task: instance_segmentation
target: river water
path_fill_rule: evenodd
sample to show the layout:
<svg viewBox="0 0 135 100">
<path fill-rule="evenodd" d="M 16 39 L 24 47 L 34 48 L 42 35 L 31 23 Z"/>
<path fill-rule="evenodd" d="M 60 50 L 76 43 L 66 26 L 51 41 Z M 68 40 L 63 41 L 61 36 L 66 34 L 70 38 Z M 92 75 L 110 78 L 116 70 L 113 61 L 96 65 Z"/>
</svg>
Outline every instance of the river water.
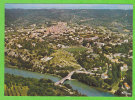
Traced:
<svg viewBox="0 0 135 100">
<path fill-rule="evenodd" d="M 110 93 L 101 91 L 87 85 L 76 80 L 68 80 L 64 82 L 64 84 L 68 84 L 74 89 L 72 90 L 76 90 L 82 94 L 84 94 L 88 96 L 96 96 L 109 97 L 113 97 L 114 95 Z M 21 76 L 26 77 L 39 79 L 43 78 L 53 80 L 51 81 L 56 82 L 60 80 L 62 78 L 59 78 L 59 77 L 48 74 L 43 74 L 35 72 L 32 72 L 24 70 L 17 69 L 11 68 L 7 68 L 6 66 L 5 71 L 5 73 L 7 73 Z"/>
</svg>

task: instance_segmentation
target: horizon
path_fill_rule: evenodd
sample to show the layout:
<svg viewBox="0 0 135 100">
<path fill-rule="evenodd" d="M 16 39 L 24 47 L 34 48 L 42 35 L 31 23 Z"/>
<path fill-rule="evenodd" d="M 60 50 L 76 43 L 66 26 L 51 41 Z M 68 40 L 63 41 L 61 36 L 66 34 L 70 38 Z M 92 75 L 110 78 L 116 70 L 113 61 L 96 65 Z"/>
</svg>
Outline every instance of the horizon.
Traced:
<svg viewBox="0 0 135 100">
<path fill-rule="evenodd" d="M 131 4 L 5 4 L 5 9 L 103 9 L 118 10 L 133 10 L 133 5 Z"/>
</svg>

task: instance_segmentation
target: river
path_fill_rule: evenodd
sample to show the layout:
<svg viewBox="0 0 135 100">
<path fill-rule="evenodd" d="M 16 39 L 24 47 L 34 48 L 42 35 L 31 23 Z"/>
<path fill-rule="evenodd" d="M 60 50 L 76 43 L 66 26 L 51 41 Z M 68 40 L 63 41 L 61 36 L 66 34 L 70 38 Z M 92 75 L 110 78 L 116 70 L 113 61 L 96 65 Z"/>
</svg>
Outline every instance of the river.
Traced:
<svg viewBox="0 0 135 100">
<path fill-rule="evenodd" d="M 79 80 L 68 80 L 64 82 L 64 84 L 68 84 L 74 89 L 72 90 L 76 90 L 82 94 L 84 94 L 88 96 L 98 96 L 109 97 L 113 97 L 114 95 L 110 93 L 101 91 L 87 85 L 83 83 L 78 81 Z M 43 78 L 53 80 L 51 81 L 56 82 L 60 80 L 62 78 L 59 78 L 59 77 L 48 74 L 43 74 L 35 72 L 32 72 L 24 70 L 19 69 L 9 68 L 6 67 L 5 69 L 5 73 L 7 73 L 21 76 L 26 77 L 39 79 Z"/>
</svg>

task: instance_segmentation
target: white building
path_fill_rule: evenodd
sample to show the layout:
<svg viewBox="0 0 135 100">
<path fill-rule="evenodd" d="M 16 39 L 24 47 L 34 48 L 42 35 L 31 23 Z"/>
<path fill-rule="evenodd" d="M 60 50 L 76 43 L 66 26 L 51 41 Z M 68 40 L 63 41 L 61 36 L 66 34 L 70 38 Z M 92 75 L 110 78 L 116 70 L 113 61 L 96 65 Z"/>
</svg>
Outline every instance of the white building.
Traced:
<svg viewBox="0 0 135 100">
<path fill-rule="evenodd" d="M 46 62 L 47 61 L 51 60 L 53 57 L 43 57 L 45 58 L 41 58 L 41 60 Z"/>
<path fill-rule="evenodd" d="M 101 74 L 101 76 L 102 79 L 107 79 L 108 77 L 109 76 L 105 73 Z"/>
<path fill-rule="evenodd" d="M 127 71 L 128 69 L 128 68 L 127 64 L 123 64 L 123 65 L 124 66 L 120 67 L 121 71 Z"/>
</svg>

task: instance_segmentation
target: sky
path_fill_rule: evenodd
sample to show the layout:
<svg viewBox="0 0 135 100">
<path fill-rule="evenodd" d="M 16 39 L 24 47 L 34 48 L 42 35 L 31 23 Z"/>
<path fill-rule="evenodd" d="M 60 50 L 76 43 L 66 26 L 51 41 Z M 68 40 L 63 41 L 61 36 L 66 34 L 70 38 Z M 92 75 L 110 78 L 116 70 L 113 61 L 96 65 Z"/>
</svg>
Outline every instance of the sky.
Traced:
<svg viewBox="0 0 135 100">
<path fill-rule="evenodd" d="M 133 5 L 129 4 L 5 4 L 5 8 L 8 9 L 122 9 L 124 10 L 133 9 Z"/>
</svg>

